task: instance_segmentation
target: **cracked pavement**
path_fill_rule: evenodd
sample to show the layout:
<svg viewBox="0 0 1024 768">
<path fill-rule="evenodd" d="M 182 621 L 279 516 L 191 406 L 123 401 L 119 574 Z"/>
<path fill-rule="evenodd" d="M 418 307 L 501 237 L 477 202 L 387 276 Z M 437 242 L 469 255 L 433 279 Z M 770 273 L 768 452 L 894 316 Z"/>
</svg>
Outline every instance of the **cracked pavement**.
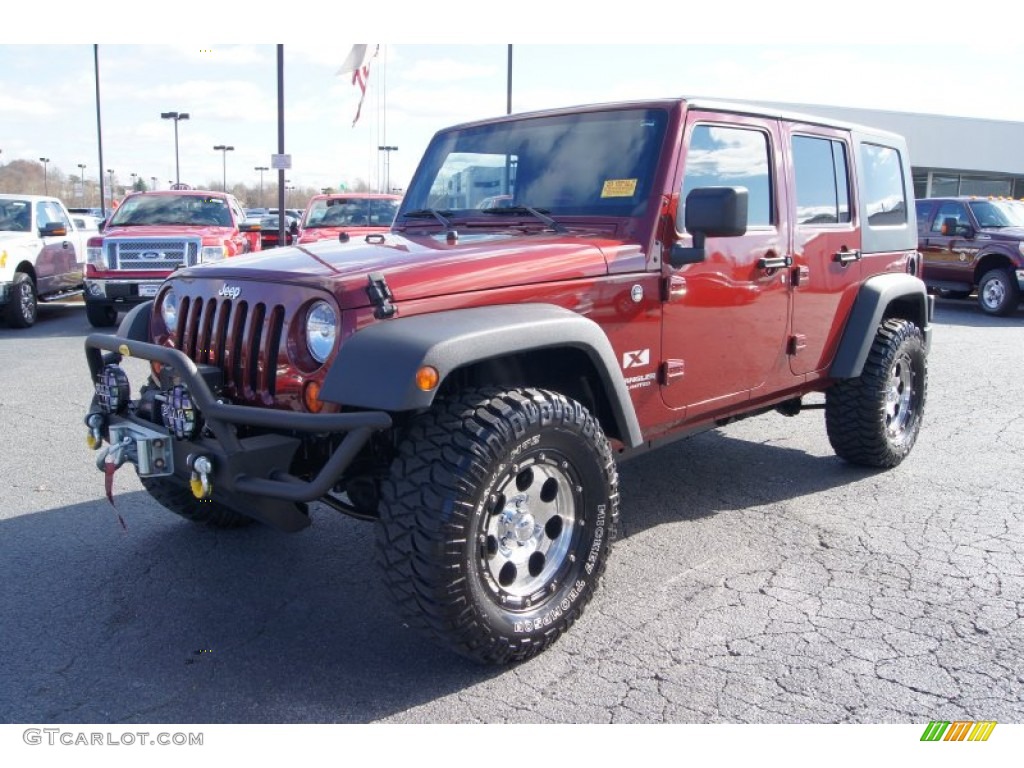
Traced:
<svg viewBox="0 0 1024 768">
<path fill-rule="evenodd" d="M 938 301 L 925 423 L 915 449 L 900 467 L 883 473 L 852 467 L 832 455 L 820 410 L 789 418 L 772 413 L 691 438 L 622 464 L 622 530 L 598 593 L 580 621 L 546 653 L 515 668 L 482 668 L 443 652 L 400 625 L 377 581 L 372 526 L 317 507 L 312 528 L 293 536 L 258 527 L 221 533 L 192 526 L 152 503 L 129 468 L 115 475 L 116 508 L 128 525 L 124 532 L 105 498 L 81 422 L 91 393 L 81 343 L 89 330 L 80 304 L 42 306 L 37 326 L 21 332 L 0 325 L 0 414 L 7 440 L 0 472 L 0 644 L 5 650 L 0 677 L 0 722 L 87 723 L 322 722 L 469 723 L 923 723 L 938 719 L 1024 722 L 1024 510 L 1017 485 L 1024 451 L 1024 403 L 1019 396 L 1024 359 L 1024 310 L 1002 319 L 984 317 L 972 302 Z"/>
</svg>

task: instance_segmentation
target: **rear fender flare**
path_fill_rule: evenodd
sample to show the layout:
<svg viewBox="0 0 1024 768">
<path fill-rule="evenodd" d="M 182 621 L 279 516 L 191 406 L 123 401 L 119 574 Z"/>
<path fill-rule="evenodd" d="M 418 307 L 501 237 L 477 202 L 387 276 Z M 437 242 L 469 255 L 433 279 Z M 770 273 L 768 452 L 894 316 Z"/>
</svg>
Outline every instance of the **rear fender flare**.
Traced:
<svg viewBox="0 0 1024 768">
<path fill-rule="evenodd" d="M 930 323 L 933 313 L 934 299 L 927 294 L 925 285 L 919 278 L 906 274 L 885 274 L 868 278 L 861 287 L 847 321 L 837 353 L 830 370 L 830 377 L 838 379 L 856 378 L 860 375 L 880 325 L 887 317 L 905 317 L 920 327 L 928 344 L 930 340 Z M 898 303 L 899 311 L 890 310 Z"/>
</svg>

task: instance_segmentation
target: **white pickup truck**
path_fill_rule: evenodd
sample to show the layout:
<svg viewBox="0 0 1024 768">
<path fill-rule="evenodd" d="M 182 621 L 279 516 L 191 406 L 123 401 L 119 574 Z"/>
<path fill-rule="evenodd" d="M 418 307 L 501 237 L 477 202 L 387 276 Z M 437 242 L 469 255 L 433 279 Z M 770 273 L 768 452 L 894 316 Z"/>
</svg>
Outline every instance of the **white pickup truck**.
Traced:
<svg viewBox="0 0 1024 768">
<path fill-rule="evenodd" d="M 92 231 L 79 228 L 61 201 L 56 198 L 43 196 L 2 194 L 0 198 L 0 314 L 10 327 L 25 328 L 33 325 L 37 316 L 37 302 L 50 301 L 81 293 L 84 287 L 84 266 L 87 240 Z"/>
</svg>

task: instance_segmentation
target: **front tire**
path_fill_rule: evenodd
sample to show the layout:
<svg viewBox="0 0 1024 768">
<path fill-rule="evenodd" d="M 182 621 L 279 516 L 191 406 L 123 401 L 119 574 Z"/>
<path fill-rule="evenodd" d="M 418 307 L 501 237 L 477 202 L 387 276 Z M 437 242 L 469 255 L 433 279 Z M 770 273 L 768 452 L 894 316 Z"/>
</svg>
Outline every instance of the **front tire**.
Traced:
<svg viewBox="0 0 1024 768">
<path fill-rule="evenodd" d="M 978 292 L 978 302 L 980 307 L 985 313 L 995 316 L 1005 316 L 1013 312 L 1017 307 L 1020 297 L 1019 287 L 1013 272 L 1007 269 L 997 268 L 985 273 L 979 283 Z"/>
<path fill-rule="evenodd" d="M 227 529 L 243 527 L 253 523 L 253 519 L 240 514 L 218 502 L 207 499 L 201 500 L 194 497 L 190 489 L 164 477 L 139 477 L 140 481 L 148 493 L 159 503 L 172 512 L 194 523 L 206 525 L 213 528 Z"/>
<path fill-rule="evenodd" d="M 36 322 L 38 310 L 38 304 L 35 284 L 31 276 L 23 272 L 17 272 L 14 277 L 6 313 L 8 324 L 14 328 L 29 328 Z"/>
<path fill-rule="evenodd" d="M 377 549 L 385 581 L 404 619 L 461 655 L 485 663 L 500 664 L 525 660 L 544 650 L 575 622 L 592 596 L 602 574 L 618 518 L 618 477 L 610 446 L 597 421 L 582 405 L 558 393 L 535 389 L 469 390 L 414 419 L 383 486 Z"/>
<path fill-rule="evenodd" d="M 115 325 L 117 321 L 118 313 L 116 309 L 110 305 L 94 304 L 86 303 L 86 310 L 87 319 L 92 326 L 100 328 L 105 327 L 111 327 Z"/>
<path fill-rule="evenodd" d="M 826 427 L 830 442 L 837 455 L 852 463 L 873 467 L 888 468 L 898 465 L 910 452 L 918 436 L 923 418 L 927 389 L 927 360 L 924 336 L 916 325 L 906 320 L 890 319 L 880 325 L 860 377 L 841 380 L 826 391 Z"/>
</svg>

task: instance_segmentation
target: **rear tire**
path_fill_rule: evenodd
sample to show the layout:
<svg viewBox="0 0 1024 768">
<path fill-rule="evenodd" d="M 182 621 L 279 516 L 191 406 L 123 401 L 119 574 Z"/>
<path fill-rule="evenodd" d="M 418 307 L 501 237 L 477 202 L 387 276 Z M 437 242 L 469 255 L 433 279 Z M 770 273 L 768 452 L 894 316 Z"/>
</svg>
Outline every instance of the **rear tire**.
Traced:
<svg viewBox="0 0 1024 768">
<path fill-rule="evenodd" d="M 908 455 L 918 436 L 923 418 L 927 389 L 927 361 L 924 337 L 920 329 L 908 320 L 889 319 L 879 327 L 861 375 L 854 379 L 840 380 L 826 392 L 826 427 L 830 442 L 837 455 L 852 463 L 874 467 L 887 468 L 896 466 Z"/>
<path fill-rule="evenodd" d="M 215 528 L 226 529 L 244 527 L 256 521 L 240 514 L 218 502 L 210 500 L 199 500 L 185 487 L 172 480 L 161 477 L 139 477 L 142 484 L 150 495 L 163 506 L 172 512 L 192 522 Z"/>
<path fill-rule="evenodd" d="M 537 389 L 469 390 L 446 402 L 442 400 L 412 423 L 382 489 L 381 517 L 378 526 L 378 553 L 387 586 L 405 620 L 459 654 L 483 663 L 498 664 L 522 661 L 543 651 L 577 620 L 597 587 L 618 521 L 617 472 L 610 446 L 597 421 L 582 405 L 557 393 Z"/>
<path fill-rule="evenodd" d="M 12 283 L 10 296 L 6 309 L 7 323 L 14 328 L 27 328 L 33 325 L 37 319 L 38 305 L 35 283 L 29 274 L 22 272 L 17 272 Z"/>
<path fill-rule="evenodd" d="M 109 305 L 86 303 L 86 313 L 89 323 L 94 327 L 111 327 L 115 325 L 117 321 L 118 313 L 116 309 Z"/>
</svg>

